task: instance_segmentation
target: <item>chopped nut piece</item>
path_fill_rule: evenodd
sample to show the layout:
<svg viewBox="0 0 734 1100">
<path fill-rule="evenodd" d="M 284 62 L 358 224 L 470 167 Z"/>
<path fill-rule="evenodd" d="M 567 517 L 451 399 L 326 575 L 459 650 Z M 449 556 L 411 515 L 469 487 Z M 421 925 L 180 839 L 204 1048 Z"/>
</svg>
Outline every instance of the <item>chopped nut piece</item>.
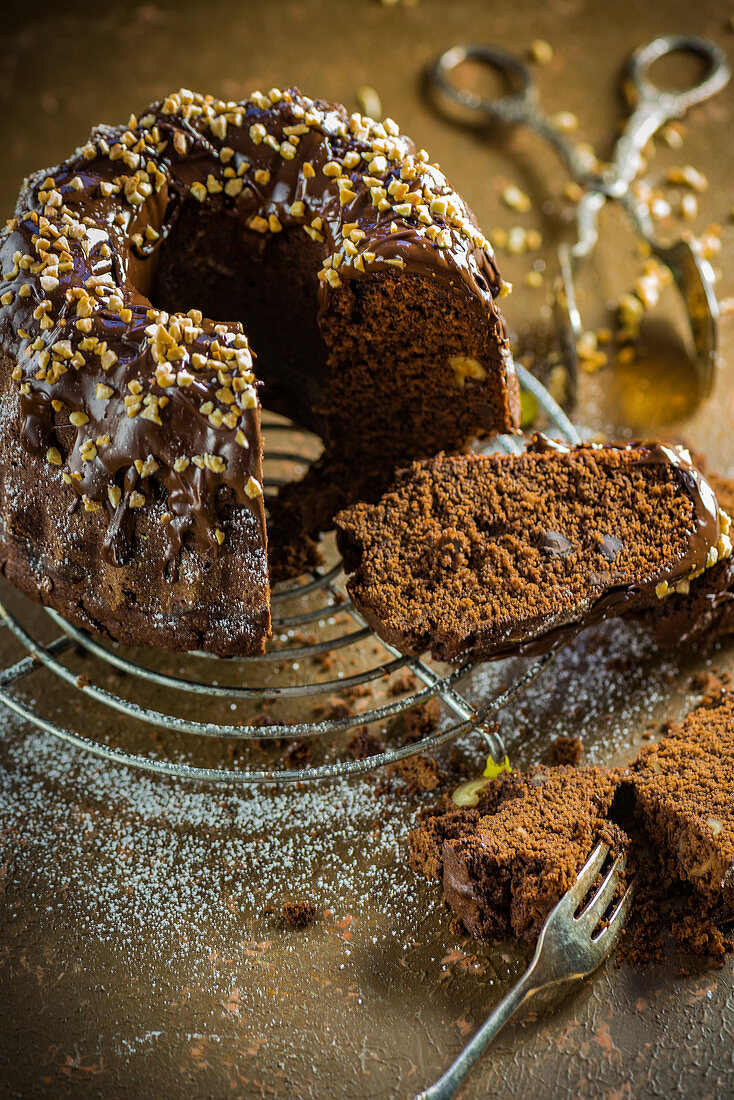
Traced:
<svg viewBox="0 0 734 1100">
<path fill-rule="evenodd" d="M 363 85 L 356 89 L 355 96 L 357 103 L 362 114 L 374 119 L 378 120 L 382 117 L 383 111 L 380 97 L 377 91 L 373 87 Z"/>
<path fill-rule="evenodd" d="M 558 111 L 550 116 L 550 120 L 551 124 L 564 133 L 574 132 L 578 129 L 579 121 L 577 116 L 572 111 Z"/>
<path fill-rule="evenodd" d="M 547 41 L 540 39 L 535 39 L 530 44 L 528 52 L 531 59 L 538 64 L 542 65 L 546 65 L 550 64 L 554 56 L 554 52 L 552 47 Z"/>
<path fill-rule="evenodd" d="M 694 194 L 687 194 L 682 197 L 680 207 L 681 217 L 688 221 L 694 221 L 698 213 L 698 205 L 697 200 Z"/>
<path fill-rule="evenodd" d="M 461 356 L 453 356 L 449 358 L 448 362 L 454 373 L 457 387 L 463 389 L 467 378 L 478 380 L 483 380 L 486 376 L 486 370 L 477 359 L 471 357 Z"/>
<path fill-rule="evenodd" d="M 676 149 L 681 147 L 683 143 L 683 135 L 680 123 L 672 122 L 663 127 L 660 133 L 662 138 L 669 147 Z"/>
<path fill-rule="evenodd" d="M 530 210 L 532 206 L 529 196 L 516 186 L 511 185 L 504 188 L 502 194 L 502 200 L 508 207 L 518 212 L 526 212 Z"/>
<path fill-rule="evenodd" d="M 692 166 L 688 165 L 681 168 L 673 168 L 667 171 L 665 179 L 668 183 L 686 186 L 697 192 L 702 192 L 708 189 L 708 180 L 705 175 Z"/>
</svg>

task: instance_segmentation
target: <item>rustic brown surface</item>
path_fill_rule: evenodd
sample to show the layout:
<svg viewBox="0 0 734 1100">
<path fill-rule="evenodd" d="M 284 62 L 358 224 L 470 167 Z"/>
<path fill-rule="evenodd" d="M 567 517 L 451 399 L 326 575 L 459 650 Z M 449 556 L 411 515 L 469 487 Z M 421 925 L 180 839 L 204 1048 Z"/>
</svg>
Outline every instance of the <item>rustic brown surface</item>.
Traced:
<svg viewBox="0 0 734 1100">
<path fill-rule="evenodd" d="M 411 1096 L 443 1070 L 524 963 L 513 951 L 478 948 L 452 931 L 435 891 L 403 866 L 408 836 L 420 799 L 376 795 L 370 782 L 259 794 L 158 782 L 98 764 L 3 715 L 0 745 L 0 891 L 0 1081 L 10 1096 Z M 522 51 L 535 36 L 550 40 L 556 57 L 539 75 L 545 106 L 577 112 L 580 134 L 607 153 L 619 110 L 619 68 L 632 47 L 656 34 L 680 29 L 709 34 L 731 50 L 730 5 L 557 0 L 489 6 L 482 0 L 384 8 L 371 0 L 194 4 L 91 5 L 17 7 L 5 17 L 0 93 L 4 139 L 0 207 L 10 210 L 23 173 L 64 156 L 95 120 L 114 119 L 180 84 L 238 98 L 254 86 L 297 82 L 308 92 L 351 103 L 358 84 L 376 87 L 385 108 L 442 163 L 488 230 L 523 223 L 553 240 L 554 213 L 519 215 L 501 205 L 501 190 L 509 181 L 558 206 L 564 177 L 554 158 L 528 133 L 488 140 L 454 130 L 426 111 L 417 78 L 420 65 L 449 43 L 472 38 Z M 465 1096 L 727 1096 L 733 1089 L 734 980 L 730 960 L 722 970 L 681 977 L 679 964 L 663 963 L 640 973 L 608 967 L 551 1017 L 504 1033 L 471 1077 Z M 632 626 L 580 637 L 500 724 L 515 764 L 543 762 L 553 736 L 581 735 L 587 764 L 629 762 L 650 727 L 682 716 L 698 696 L 690 677 L 732 667 L 733 648 L 709 656 L 659 655 Z M 734 473 L 734 337 L 726 319 L 716 400 L 689 412 L 690 381 L 673 336 L 655 365 L 600 372 L 582 379 L 583 418 L 600 429 L 650 433 L 673 414 L 691 413 L 666 429 L 671 438 L 682 434 L 720 473 Z M 712 183 L 699 200 L 698 230 L 714 220 L 724 225 L 721 295 L 734 292 L 731 207 L 733 88 L 693 116 L 681 151 L 660 147 L 649 173 L 656 179 L 669 166 L 692 162 Z M 159 735 L 76 701 L 44 672 L 22 689 L 49 716 L 142 752 L 157 748 L 200 764 L 228 762 L 227 748 Z M 604 214 L 602 245 L 585 275 L 587 324 L 607 323 L 605 301 L 630 286 L 640 269 L 621 215 Z M 502 270 L 517 286 L 504 311 L 523 337 L 535 329 L 544 293 L 520 287 L 532 255 L 505 259 Z M 287 931 L 262 916 L 264 907 L 294 897 L 311 897 L 324 917 L 306 929 Z M 104 686 L 160 706 L 158 694 L 76 656 L 73 667 Z M 480 673 L 472 690 L 478 700 L 511 673 L 502 667 Z M 49 639 L 57 631 L 12 595 L 8 601 Z M 169 671 L 203 674 L 202 665 L 161 656 L 157 663 Z M 472 737 L 463 749 L 475 774 L 481 769 L 481 747 Z M 201 718 L 202 706 L 188 696 L 178 712 Z M 2 660 L 21 655 L 19 646 L 2 636 Z M 224 705 L 207 708 L 207 717 L 234 720 Z M 353 671 L 357 657 L 346 653 L 341 667 Z"/>
</svg>

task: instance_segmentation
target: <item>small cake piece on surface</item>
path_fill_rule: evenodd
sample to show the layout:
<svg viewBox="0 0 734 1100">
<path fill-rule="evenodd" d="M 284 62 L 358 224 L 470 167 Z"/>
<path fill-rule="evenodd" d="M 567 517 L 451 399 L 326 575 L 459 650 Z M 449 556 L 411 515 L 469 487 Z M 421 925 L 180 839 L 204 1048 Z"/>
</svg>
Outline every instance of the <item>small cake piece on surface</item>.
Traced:
<svg viewBox="0 0 734 1100">
<path fill-rule="evenodd" d="M 575 766 L 580 763 L 584 753 L 584 746 L 580 737 L 559 736 L 550 744 L 550 764 L 555 765 L 568 765 Z"/>
<path fill-rule="evenodd" d="M 315 903 L 309 899 L 287 900 L 282 906 L 282 913 L 288 926 L 294 928 L 304 928 L 315 922 L 317 915 L 317 909 Z"/>
<path fill-rule="evenodd" d="M 714 705 L 698 707 L 680 726 L 675 728 L 657 744 L 643 749 L 631 770 L 637 813 L 670 879 L 688 881 L 702 894 L 734 913 L 734 694 L 726 691 Z"/>
<path fill-rule="evenodd" d="M 476 808 L 453 810 L 445 802 L 437 813 L 426 815 L 418 829 L 411 834 L 411 866 L 434 877 L 442 876 L 445 899 L 472 936 L 486 941 L 513 934 L 534 944 L 547 915 L 574 881 L 598 840 L 607 840 L 618 852 L 627 844 L 623 834 L 606 820 L 619 780 L 619 773 L 593 768 L 555 768 L 536 768 L 526 773 L 504 773 L 483 788 Z"/>
<path fill-rule="evenodd" d="M 585 625 L 635 609 L 653 606 L 676 588 L 731 553 L 728 516 L 720 512 L 713 491 L 692 464 L 686 450 L 652 443 L 566 446 L 537 436 L 524 454 L 439 456 L 403 471 L 377 505 L 358 504 L 337 516 L 338 544 L 351 577 L 347 587 L 357 607 L 377 633 L 408 655 L 428 650 L 439 660 L 489 659 L 516 652 L 543 652 L 566 640 Z"/>
<path fill-rule="evenodd" d="M 724 692 L 714 704 L 702 705 L 656 745 L 644 747 L 630 768 L 547 767 L 502 774 L 494 780 L 471 780 L 432 808 L 423 811 L 410 837 L 410 863 L 414 870 L 442 881 L 445 898 L 471 936 L 492 941 L 512 933 L 533 945 L 550 910 L 575 880 L 578 872 L 598 840 L 606 841 L 614 853 L 625 852 L 629 858 L 628 873 L 636 876 L 637 891 L 621 952 L 633 964 L 663 957 L 666 938 L 671 934 L 681 951 L 704 955 L 721 962 L 734 945 L 723 927 L 734 918 L 734 693 Z"/>
</svg>

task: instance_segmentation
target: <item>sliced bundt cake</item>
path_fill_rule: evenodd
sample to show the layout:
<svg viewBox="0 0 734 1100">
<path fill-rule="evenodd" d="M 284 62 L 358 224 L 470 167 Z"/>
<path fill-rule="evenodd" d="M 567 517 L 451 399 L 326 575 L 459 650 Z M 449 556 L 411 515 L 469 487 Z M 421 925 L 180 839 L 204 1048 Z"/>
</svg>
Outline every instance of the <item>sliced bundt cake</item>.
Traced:
<svg viewBox="0 0 734 1100">
<path fill-rule="evenodd" d="M 404 460 L 461 445 L 472 435 L 513 428 L 519 418 L 517 381 L 496 302 L 502 286 L 488 243 L 442 172 L 391 123 L 348 114 L 342 107 L 275 90 L 233 103 L 181 90 L 119 127 L 100 127 L 67 161 L 28 180 L 0 240 L 0 412 L 0 564 L 6 579 L 74 621 L 123 642 L 209 650 L 220 655 L 259 653 L 270 629 L 259 402 L 322 434 L 326 450 L 353 464 Z"/>
</svg>

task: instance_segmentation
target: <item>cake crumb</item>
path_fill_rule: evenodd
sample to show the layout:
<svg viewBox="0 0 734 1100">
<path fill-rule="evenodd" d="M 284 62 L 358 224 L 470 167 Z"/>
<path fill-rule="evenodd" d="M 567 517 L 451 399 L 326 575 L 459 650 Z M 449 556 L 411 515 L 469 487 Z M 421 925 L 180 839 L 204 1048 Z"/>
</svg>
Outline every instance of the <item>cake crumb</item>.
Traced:
<svg viewBox="0 0 734 1100">
<path fill-rule="evenodd" d="M 701 698 L 701 705 L 709 706 L 715 703 L 719 698 L 724 688 L 724 684 L 722 678 L 711 671 L 703 670 L 695 674 L 692 678 L 690 684 L 691 689 L 700 694 Z"/>
<path fill-rule="evenodd" d="M 562 765 L 568 765 L 575 766 L 579 764 L 583 756 L 584 748 L 581 738 L 568 736 L 558 736 L 550 745 L 550 763 L 555 766 Z"/>
<path fill-rule="evenodd" d="M 436 732 L 439 723 L 441 711 L 438 701 L 434 698 L 419 704 L 399 714 L 389 725 L 390 732 L 397 733 L 403 744 L 415 743 Z"/>
<path fill-rule="evenodd" d="M 303 928 L 308 926 L 316 920 L 317 912 L 316 905 L 311 900 L 304 899 L 286 901 L 281 908 L 282 914 L 288 926 L 292 928 Z"/>
<path fill-rule="evenodd" d="M 305 740 L 299 739 L 293 739 L 287 745 L 283 753 L 283 763 L 288 768 L 298 768 L 306 765 L 311 760 L 311 747 Z"/>
<path fill-rule="evenodd" d="M 419 754 L 397 762 L 390 767 L 388 771 L 389 777 L 401 780 L 404 785 L 402 793 L 412 796 L 428 792 L 435 789 L 439 785 L 441 777 L 437 761 L 425 754 Z"/>
<path fill-rule="evenodd" d="M 370 730 L 365 725 L 357 729 L 347 745 L 347 750 L 354 760 L 361 761 L 384 751 L 384 744 L 380 735 Z"/>
</svg>

